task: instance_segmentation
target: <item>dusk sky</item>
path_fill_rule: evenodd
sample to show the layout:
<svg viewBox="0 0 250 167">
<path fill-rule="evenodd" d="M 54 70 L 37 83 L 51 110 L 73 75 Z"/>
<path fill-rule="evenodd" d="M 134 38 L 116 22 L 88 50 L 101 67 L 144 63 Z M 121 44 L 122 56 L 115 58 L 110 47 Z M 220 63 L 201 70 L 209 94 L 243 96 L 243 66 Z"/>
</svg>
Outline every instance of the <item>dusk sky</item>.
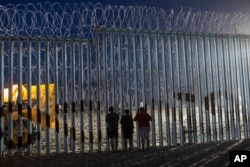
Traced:
<svg viewBox="0 0 250 167">
<path fill-rule="evenodd" d="M 162 8 L 166 10 L 171 9 L 180 9 L 181 7 L 186 8 L 191 8 L 195 10 L 210 11 L 232 12 L 248 12 L 250 8 L 250 1 L 248 0 L 104 0 L 106 1 L 100 0 L 48 0 L 44 1 L 40 0 L 0 0 L 0 5 L 5 5 L 9 3 L 15 4 L 23 4 L 32 3 L 34 4 L 42 2 L 59 2 L 63 4 L 68 2 L 69 3 L 79 3 L 83 2 L 85 3 L 90 2 L 95 3 L 100 2 L 104 5 L 108 5 L 108 4 L 120 6 L 121 5 L 126 6 L 133 5 L 148 6 L 153 7 Z"/>
</svg>

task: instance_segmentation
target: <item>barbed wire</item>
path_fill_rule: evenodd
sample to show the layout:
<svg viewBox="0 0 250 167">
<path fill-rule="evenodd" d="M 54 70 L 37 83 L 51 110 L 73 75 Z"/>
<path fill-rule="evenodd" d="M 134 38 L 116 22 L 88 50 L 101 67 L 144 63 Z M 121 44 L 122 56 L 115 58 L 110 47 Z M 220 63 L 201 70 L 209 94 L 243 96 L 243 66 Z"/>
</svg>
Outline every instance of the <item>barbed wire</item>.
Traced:
<svg viewBox="0 0 250 167">
<path fill-rule="evenodd" d="M 67 4 L 44 2 L 46 3 L 31 4 L 33 3 L 16 5 L 11 4 L 5 5 L 7 6 L 0 5 L 0 35 L 21 36 L 39 36 L 62 37 L 84 37 L 88 38 L 93 36 L 92 30 L 93 26 L 114 28 L 139 29 L 174 31 L 197 32 L 207 33 L 248 34 L 250 33 L 249 25 L 250 23 L 250 18 L 248 14 L 244 13 L 226 13 L 203 11 L 195 11 L 190 8 L 188 9 L 181 8 L 178 10 L 165 10 L 153 7 L 137 6 L 117 6 L 107 5 L 105 6 L 100 3 L 65 3 Z"/>
</svg>

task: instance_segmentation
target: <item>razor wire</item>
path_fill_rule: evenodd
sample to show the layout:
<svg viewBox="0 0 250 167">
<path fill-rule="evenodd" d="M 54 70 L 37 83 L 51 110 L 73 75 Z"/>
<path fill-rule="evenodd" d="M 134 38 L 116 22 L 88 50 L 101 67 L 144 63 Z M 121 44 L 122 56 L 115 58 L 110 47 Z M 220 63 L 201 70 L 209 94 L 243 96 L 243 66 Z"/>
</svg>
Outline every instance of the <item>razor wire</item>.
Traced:
<svg viewBox="0 0 250 167">
<path fill-rule="evenodd" d="M 249 34 L 250 16 L 246 13 L 224 13 L 212 11 L 203 11 L 181 8 L 177 10 L 173 9 L 167 10 L 153 7 L 139 6 L 123 6 L 103 5 L 99 3 L 94 4 L 90 2 L 88 3 L 65 3 L 67 4 L 44 2 L 46 3 L 31 4 L 33 3 L 16 5 L 11 4 L 5 5 L 7 6 L 0 5 L 0 35 L 23 36 L 39 36 L 62 37 L 93 37 L 92 29 L 94 26 L 110 28 L 126 28 L 137 29 L 158 30 L 173 31 L 196 32 L 208 33 Z"/>
</svg>

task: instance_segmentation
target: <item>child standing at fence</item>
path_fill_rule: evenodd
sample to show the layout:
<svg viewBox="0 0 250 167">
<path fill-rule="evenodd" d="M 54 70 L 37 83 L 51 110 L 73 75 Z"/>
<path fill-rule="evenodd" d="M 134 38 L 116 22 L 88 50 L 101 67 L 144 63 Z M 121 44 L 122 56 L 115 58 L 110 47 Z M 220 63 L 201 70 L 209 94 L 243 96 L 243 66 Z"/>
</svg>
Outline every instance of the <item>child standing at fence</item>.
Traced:
<svg viewBox="0 0 250 167">
<path fill-rule="evenodd" d="M 106 119 L 108 126 L 108 136 L 111 140 L 111 147 L 113 152 L 117 151 L 118 143 L 118 126 L 119 118 L 118 114 L 114 112 L 114 109 L 111 105 L 109 108 L 109 114 L 107 114 Z"/>
<path fill-rule="evenodd" d="M 127 140 L 129 140 L 129 146 L 131 151 L 133 148 L 133 137 L 132 139 L 134 124 L 133 126 L 133 122 L 132 115 L 129 115 L 129 109 L 125 109 L 125 116 L 124 114 L 121 118 L 120 124 L 121 122 L 122 128 L 122 129 L 124 141 L 125 150 L 127 150 Z"/>
<path fill-rule="evenodd" d="M 150 125 L 150 121 L 152 121 L 152 118 L 146 111 L 143 107 L 140 107 L 139 111 L 134 118 L 134 121 L 138 121 L 139 129 L 139 134 L 141 139 L 142 147 L 143 152 L 144 150 L 144 145 L 146 139 L 147 142 L 147 148 L 149 151 L 149 141 Z"/>
</svg>

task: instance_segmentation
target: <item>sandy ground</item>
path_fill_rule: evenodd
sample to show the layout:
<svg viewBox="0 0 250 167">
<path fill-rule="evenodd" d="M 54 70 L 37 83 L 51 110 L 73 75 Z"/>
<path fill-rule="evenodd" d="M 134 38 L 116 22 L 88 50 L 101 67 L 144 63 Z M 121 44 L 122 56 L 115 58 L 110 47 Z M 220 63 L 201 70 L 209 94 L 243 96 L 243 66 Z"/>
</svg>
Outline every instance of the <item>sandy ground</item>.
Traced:
<svg viewBox="0 0 250 167">
<path fill-rule="evenodd" d="M 3 167 L 33 166 L 42 167 L 46 166 L 47 167 L 63 166 L 67 167 L 98 166 L 175 166 L 173 167 L 180 166 L 229 166 L 229 150 L 250 150 L 250 139 L 246 140 L 236 141 L 223 142 L 200 144 L 187 144 L 183 146 L 168 146 L 160 148 L 153 148 L 149 151 L 134 150 L 132 151 L 124 151 L 120 150 L 116 153 L 104 151 L 106 152 L 84 153 L 54 154 L 50 155 L 34 156 L 14 156 L 11 158 L 5 157 L 0 159 L 0 166 Z"/>
</svg>

